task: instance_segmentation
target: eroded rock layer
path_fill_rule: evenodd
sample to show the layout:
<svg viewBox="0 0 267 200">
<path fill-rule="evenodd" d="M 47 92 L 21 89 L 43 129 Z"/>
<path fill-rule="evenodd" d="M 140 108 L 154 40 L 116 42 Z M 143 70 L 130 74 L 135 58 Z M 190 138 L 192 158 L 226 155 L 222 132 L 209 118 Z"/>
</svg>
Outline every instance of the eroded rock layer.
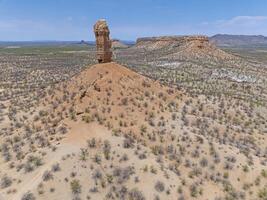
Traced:
<svg viewBox="0 0 267 200">
<path fill-rule="evenodd" d="M 97 55 L 97 59 L 99 63 L 106 63 L 111 62 L 112 58 L 112 54 L 111 49 L 112 43 L 109 37 L 110 33 L 108 26 L 105 20 L 99 20 L 94 26 L 94 31 L 96 39 Z"/>
</svg>

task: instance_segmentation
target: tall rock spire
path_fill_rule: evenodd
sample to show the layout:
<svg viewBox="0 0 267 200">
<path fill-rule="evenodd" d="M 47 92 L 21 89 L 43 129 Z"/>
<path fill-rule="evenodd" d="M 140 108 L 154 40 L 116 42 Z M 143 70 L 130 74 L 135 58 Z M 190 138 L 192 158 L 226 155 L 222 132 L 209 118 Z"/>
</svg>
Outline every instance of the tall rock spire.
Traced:
<svg viewBox="0 0 267 200">
<path fill-rule="evenodd" d="M 96 39 L 97 57 L 98 62 L 100 63 L 104 63 L 111 62 L 112 60 L 112 54 L 111 47 L 112 43 L 109 37 L 110 33 L 108 26 L 106 21 L 102 19 L 103 20 L 98 20 L 94 26 L 94 31 Z"/>
</svg>

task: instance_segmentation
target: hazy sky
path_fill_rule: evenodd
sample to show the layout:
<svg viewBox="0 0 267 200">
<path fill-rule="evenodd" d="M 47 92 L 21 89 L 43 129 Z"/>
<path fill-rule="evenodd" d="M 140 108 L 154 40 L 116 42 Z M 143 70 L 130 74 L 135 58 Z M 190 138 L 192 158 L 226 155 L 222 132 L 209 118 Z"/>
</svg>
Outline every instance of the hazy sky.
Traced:
<svg viewBox="0 0 267 200">
<path fill-rule="evenodd" d="M 25 40 L 93 40 L 94 36 L 92 31 L 92 27 L 96 20 L 100 18 L 106 18 L 110 26 L 112 37 L 127 40 L 134 40 L 138 37 L 147 36 L 172 35 L 199 34 L 213 35 L 217 33 L 240 34 L 260 34 L 267 35 L 267 0 L 0 0 L 0 41 L 14 40 L 18 41 Z"/>
</svg>

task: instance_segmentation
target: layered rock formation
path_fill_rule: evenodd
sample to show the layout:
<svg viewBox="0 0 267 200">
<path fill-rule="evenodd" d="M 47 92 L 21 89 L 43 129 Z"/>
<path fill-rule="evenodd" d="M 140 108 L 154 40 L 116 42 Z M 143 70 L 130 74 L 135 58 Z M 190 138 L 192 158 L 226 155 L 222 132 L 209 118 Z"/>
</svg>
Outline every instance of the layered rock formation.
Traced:
<svg viewBox="0 0 267 200">
<path fill-rule="evenodd" d="M 209 38 L 205 36 L 163 36 L 161 37 L 151 37 L 141 38 L 137 39 L 136 46 L 137 47 L 142 48 L 146 47 L 145 48 L 149 46 L 151 49 L 152 50 L 158 49 L 166 47 L 173 47 L 182 46 L 191 42 L 193 42 L 198 43 L 200 48 L 205 44 L 203 43 L 209 43 Z"/>
<path fill-rule="evenodd" d="M 217 48 L 214 44 L 210 42 L 208 37 L 199 35 L 200 36 L 171 36 L 155 37 L 139 38 L 136 43 L 136 45 L 130 50 L 141 51 L 146 55 L 146 57 L 153 61 L 158 60 L 176 60 L 174 61 L 181 60 L 185 61 L 201 62 L 206 63 L 207 61 L 210 63 L 216 63 L 227 62 L 231 60 L 238 60 L 238 58 L 222 50 Z M 153 55 L 157 55 L 156 57 Z"/>
<path fill-rule="evenodd" d="M 97 55 L 97 59 L 99 63 L 104 63 L 111 62 L 112 60 L 112 53 L 111 49 L 112 43 L 109 37 L 110 33 L 108 26 L 105 20 L 98 20 L 94 26 L 94 31 L 96 39 Z"/>
<path fill-rule="evenodd" d="M 117 39 L 113 39 L 112 42 L 112 47 L 113 49 L 117 49 L 128 48 L 128 46 L 121 41 Z"/>
</svg>

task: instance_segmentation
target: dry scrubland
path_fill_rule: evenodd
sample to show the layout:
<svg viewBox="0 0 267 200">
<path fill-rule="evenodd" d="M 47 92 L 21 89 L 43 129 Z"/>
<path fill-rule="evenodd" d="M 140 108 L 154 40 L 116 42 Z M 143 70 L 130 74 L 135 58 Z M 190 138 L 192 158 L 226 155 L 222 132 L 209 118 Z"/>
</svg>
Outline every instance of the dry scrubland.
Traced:
<svg viewBox="0 0 267 200">
<path fill-rule="evenodd" d="M 210 44 L 194 41 L 185 45 L 170 46 L 168 42 L 160 43 L 147 43 L 142 42 L 130 48 L 115 50 L 115 57 L 118 62 L 129 67 L 127 68 L 115 63 L 94 65 L 94 48 L 80 47 L 1 49 L 0 64 L 0 154 L 0 199 L 16 200 L 49 199 L 53 200 L 64 199 L 96 199 L 163 200 L 167 199 L 234 200 L 238 199 L 265 200 L 267 196 L 267 154 L 266 65 L 263 57 L 259 58 L 246 51 L 226 50 L 239 55 L 234 56 L 217 49 Z"/>
</svg>

